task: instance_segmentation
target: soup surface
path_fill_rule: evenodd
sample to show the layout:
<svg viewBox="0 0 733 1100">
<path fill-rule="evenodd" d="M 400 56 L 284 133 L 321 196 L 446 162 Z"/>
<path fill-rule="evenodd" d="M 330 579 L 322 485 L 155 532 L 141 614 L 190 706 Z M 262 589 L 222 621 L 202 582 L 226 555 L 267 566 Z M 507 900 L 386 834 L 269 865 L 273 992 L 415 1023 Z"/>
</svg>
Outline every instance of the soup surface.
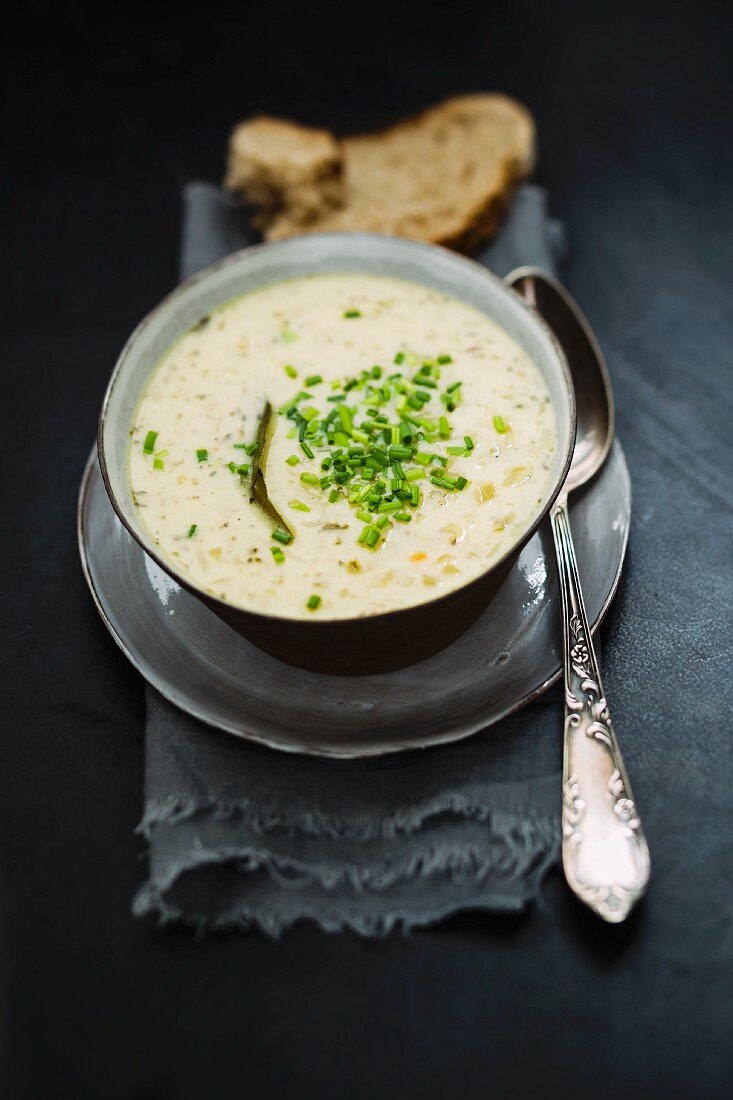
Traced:
<svg viewBox="0 0 733 1100">
<path fill-rule="evenodd" d="M 230 302 L 202 320 L 168 351 L 153 373 L 131 428 L 130 475 L 135 504 L 162 556 L 195 586 L 235 606 L 293 618 L 346 618 L 383 612 L 427 601 L 467 583 L 500 558 L 537 514 L 544 498 L 556 443 L 555 417 L 547 388 L 536 366 L 504 330 L 480 312 L 435 289 L 392 279 L 358 275 L 306 277 L 273 285 Z"/>
</svg>

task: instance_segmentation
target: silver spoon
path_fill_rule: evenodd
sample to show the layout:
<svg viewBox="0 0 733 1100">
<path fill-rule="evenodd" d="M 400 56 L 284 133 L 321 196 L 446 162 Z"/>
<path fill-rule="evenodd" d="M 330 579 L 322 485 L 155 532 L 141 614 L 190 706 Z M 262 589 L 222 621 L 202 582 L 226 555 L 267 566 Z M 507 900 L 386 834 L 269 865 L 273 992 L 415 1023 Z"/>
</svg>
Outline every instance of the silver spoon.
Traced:
<svg viewBox="0 0 733 1100">
<path fill-rule="evenodd" d="M 587 482 L 604 463 L 614 436 L 614 403 L 604 357 L 584 316 L 565 288 L 539 268 L 523 267 L 510 272 L 505 281 L 534 306 L 557 336 L 568 361 L 576 395 L 578 424 L 574 453 L 567 479 L 550 513 L 558 564 L 563 610 L 565 701 L 562 816 L 562 855 L 566 879 L 577 896 L 605 920 L 617 924 L 625 919 L 646 888 L 650 871 L 650 858 L 641 823 L 613 729 L 585 609 L 567 511 L 568 494 Z"/>
</svg>

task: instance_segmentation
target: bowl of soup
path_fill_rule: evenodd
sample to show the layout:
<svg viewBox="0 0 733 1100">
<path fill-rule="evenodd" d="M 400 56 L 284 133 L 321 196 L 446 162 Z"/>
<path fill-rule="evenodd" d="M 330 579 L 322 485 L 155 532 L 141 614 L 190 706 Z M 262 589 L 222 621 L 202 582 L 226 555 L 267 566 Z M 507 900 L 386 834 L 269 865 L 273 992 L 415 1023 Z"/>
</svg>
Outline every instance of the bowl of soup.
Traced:
<svg viewBox="0 0 733 1100">
<path fill-rule="evenodd" d="M 173 291 L 133 332 L 116 365 L 102 407 L 97 445 L 104 482 L 118 516 L 146 553 L 175 580 L 254 644 L 288 663 L 327 673 L 360 675 L 419 662 L 455 640 L 483 611 L 560 491 L 569 466 L 575 434 L 574 398 L 566 361 L 550 330 L 523 300 L 481 265 L 438 247 L 370 234 L 322 234 L 248 248 L 211 265 Z"/>
</svg>

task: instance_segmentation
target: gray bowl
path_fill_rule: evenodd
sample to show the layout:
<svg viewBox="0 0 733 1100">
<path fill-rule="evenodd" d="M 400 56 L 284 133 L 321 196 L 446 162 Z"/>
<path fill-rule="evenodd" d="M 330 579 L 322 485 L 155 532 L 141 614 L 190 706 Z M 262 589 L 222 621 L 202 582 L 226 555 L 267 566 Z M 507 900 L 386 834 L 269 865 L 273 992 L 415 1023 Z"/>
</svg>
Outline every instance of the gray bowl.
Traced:
<svg viewBox="0 0 733 1100">
<path fill-rule="evenodd" d="M 449 644 L 471 625 L 501 586 L 522 549 L 549 510 L 563 484 L 571 460 L 576 424 L 574 395 L 566 360 L 551 331 L 522 299 L 482 266 L 442 248 L 401 239 L 367 234 L 318 234 L 247 248 L 209 266 L 179 286 L 146 317 L 129 338 L 117 362 L 103 402 L 98 431 L 99 461 L 106 489 L 116 513 L 138 543 L 161 568 L 251 642 L 284 661 L 310 670 L 345 675 L 388 671 L 426 658 Z M 284 279 L 325 272 L 371 274 L 404 279 L 434 287 L 478 308 L 498 324 L 528 353 L 543 375 L 553 402 L 558 427 L 558 442 L 548 487 L 540 512 L 504 556 L 486 572 L 452 592 L 416 606 L 354 619 L 299 620 L 236 608 L 198 589 L 160 554 L 134 506 L 128 471 L 129 430 L 139 398 L 153 369 L 171 345 L 205 314 L 232 298 Z"/>
</svg>

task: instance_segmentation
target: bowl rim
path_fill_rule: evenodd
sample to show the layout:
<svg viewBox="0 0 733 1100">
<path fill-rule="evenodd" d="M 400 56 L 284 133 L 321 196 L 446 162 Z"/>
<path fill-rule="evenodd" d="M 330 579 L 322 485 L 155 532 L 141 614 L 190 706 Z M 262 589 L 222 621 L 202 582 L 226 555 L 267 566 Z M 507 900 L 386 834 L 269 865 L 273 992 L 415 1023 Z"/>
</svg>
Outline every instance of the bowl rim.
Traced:
<svg viewBox="0 0 733 1100">
<path fill-rule="evenodd" d="M 96 446 L 100 470 L 107 494 L 118 518 L 145 553 L 178 584 L 211 606 L 222 608 L 230 616 L 234 612 L 265 624 L 293 624 L 314 629 L 368 621 L 376 626 L 419 609 L 436 609 L 480 583 L 499 569 L 529 541 L 550 511 L 561 492 L 571 464 L 576 439 L 577 413 L 574 386 L 565 354 L 555 334 L 539 312 L 501 278 L 483 264 L 441 245 L 384 234 L 342 231 L 318 233 L 249 245 L 216 260 L 183 280 L 148 312 L 133 330 L 120 351 L 105 391 L 98 421 Z M 265 251 L 284 251 L 298 242 L 315 239 L 346 240 L 363 239 L 426 253 L 444 255 L 491 282 L 513 298 L 528 322 L 539 326 L 552 347 L 559 365 L 569 405 L 569 427 L 562 466 L 546 497 L 545 502 L 529 526 L 525 528 L 503 554 L 486 569 L 464 584 L 431 599 L 373 614 L 345 617 L 299 617 L 266 613 L 228 602 L 204 590 L 178 571 L 152 544 L 152 539 L 146 541 L 132 523 L 114 491 L 106 459 L 105 442 L 108 411 L 115 387 L 140 336 L 155 318 L 189 290 L 223 268 L 237 263 L 247 256 Z"/>
</svg>

